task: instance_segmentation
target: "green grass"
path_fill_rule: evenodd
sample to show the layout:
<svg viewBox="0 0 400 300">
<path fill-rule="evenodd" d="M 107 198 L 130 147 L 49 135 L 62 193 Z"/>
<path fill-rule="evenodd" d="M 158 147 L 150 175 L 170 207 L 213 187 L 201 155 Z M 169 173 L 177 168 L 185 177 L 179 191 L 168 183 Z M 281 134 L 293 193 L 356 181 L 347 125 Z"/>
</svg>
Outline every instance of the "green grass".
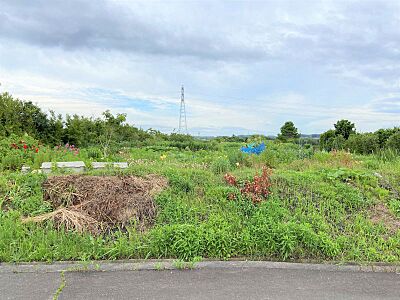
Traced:
<svg viewBox="0 0 400 300">
<path fill-rule="evenodd" d="M 55 230 L 50 222 L 42 224 L 21 224 L 20 216 L 33 216 L 51 211 L 51 206 L 43 200 L 41 185 L 46 177 L 40 174 L 22 174 L 18 171 L 3 169 L 0 179 L 0 261 L 9 262 L 33 261 L 122 259 L 129 258 L 171 258 L 179 262 L 187 261 L 192 262 L 200 257 L 224 259 L 243 257 L 254 259 L 288 260 L 305 259 L 325 261 L 400 262 L 400 231 L 389 227 L 385 222 L 374 223 L 371 218 L 372 207 L 379 202 L 385 205 L 392 216 L 400 221 L 400 199 L 396 198 L 396 191 L 400 191 L 400 157 L 378 155 L 356 156 L 342 152 L 334 153 L 321 152 L 297 145 L 268 142 L 266 152 L 259 156 L 250 157 L 239 152 L 240 143 L 224 143 L 205 149 L 179 149 L 180 145 L 137 148 L 129 149 L 122 154 L 114 153 L 115 159 L 134 162 L 128 170 L 88 171 L 93 175 L 115 174 L 132 174 L 140 176 L 148 174 L 159 174 L 168 178 L 170 186 L 156 197 L 158 212 L 155 225 L 145 233 L 137 232 L 132 228 L 125 232 L 116 232 L 96 237 L 90 235 Z M 241 196 L 238 189 L 227 185 L 223 179 L 224 173 L 231 172 L 240 181 L 248 180 L 261 171 L 263 164 L 273 168 L 271 195 L 262 203 L 255 205 L 245 197 Z M 96 149 L 81 150 L 84 161 L 100 155 Z M 237 195 L 236 200 L 227 200 L 231 193 Z"/>
<path fill-rule="evenodd" d="M 59 297 L 62 291 L 65 288 L 66 284 L 65 273 L 63 270 L 60 274 L 61 280 L 60 286 L 58 288 L 55 293 L 53 297 L 53 300 L 57 300 Z"/>
</svg>

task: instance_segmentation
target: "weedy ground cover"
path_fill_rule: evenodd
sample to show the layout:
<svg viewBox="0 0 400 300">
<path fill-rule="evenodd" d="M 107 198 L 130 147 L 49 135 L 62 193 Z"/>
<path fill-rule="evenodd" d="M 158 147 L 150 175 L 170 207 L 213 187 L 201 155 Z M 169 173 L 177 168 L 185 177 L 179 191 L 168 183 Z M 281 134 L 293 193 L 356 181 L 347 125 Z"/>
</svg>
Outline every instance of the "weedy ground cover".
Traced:
<svg viewBox="0 0 400 300">
<path fill-rule="evenodd" d="M 396 156 L 370 155 L 358 156 L 343 152 L 322 152 L 312 148 L 288 143 L 266 142 L 266 149 L 260 156 L 246 155 L 239 151 L 240 143 L 212 143 L 209 147 L 195 143 L 189 145 L 173 144 L 144 145 L 140 148 L 124 148 L 114 152 L 106 159 L 96 147 L 74 151 L 41 146 L 36 153 L 35 141 L 30 141 L 25 153 L 23 149 L 8 148 L 11 141 L 2 144 L 2 159 L 0 182 L 0 261 L 36 261 L 141 258 L 171 258 L 189 261 L 199 257 L 227 259 L 235 257 L 282 260 L 305 259 L 344 261 L 400 262 L 400 185 L 400 158 Z M 127 170 L 89 170 L 83 177 L 99 176 L 104 181 L 109 175 L 114 178 L 143 177 L 153 174 L 166 179 L 169 185 L 153 198 L 154 214 L 150 225 L 139 231 L 137 222 L 125 222 L 123 226 L 110 226 L 108 231 L 94 233 L 89 230 L 76 231 L 74 227 L 58 226 L 57 218 L 49 218 L 40 222 L 25 222 L 31 218 L 50 214 L 71 204 L 61 191 L 50 195 L 46 187 L 50 178 L 34 171 L 24 175 L 18 170 L 21 164 L 31 165 L 34 170 L 42 160 L 67 160 L 71 158 L 90 162 L 96 160 L 126 160 L 131 164 Z M 8 153 L 20 155 L 15 164 L 8 161 Z"/>
</svg>

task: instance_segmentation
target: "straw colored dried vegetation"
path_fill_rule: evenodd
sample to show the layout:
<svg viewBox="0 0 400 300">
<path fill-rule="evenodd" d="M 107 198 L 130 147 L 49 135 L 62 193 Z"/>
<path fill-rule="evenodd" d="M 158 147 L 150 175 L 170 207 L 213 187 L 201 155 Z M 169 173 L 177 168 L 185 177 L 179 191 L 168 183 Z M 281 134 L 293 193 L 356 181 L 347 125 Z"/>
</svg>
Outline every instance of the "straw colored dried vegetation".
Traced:
<svg viewBox="0 0 400 300">
<path fill-rule="evenodd" d="M 52 204 L 54 211 L 39 216 L 23 218 L 22 222 L 42 222 L 48 220 L 53 220 L 56 227 L 81 232 L 87 231 L 96 234 L 108 231 L 118 227 L 123 229 L 126 225 L 134 223 L 139 230 L 144 230 L 152 225 L 156 212 L 156 208 L 153 197 L 168 185 L 165 178 L 153 175 L 149 175 L 145 177 L 127 176 L 90 176 L 68 175 L 51 177 L 43 184 L 44 194 L 44 199 Z"/>
</svg>

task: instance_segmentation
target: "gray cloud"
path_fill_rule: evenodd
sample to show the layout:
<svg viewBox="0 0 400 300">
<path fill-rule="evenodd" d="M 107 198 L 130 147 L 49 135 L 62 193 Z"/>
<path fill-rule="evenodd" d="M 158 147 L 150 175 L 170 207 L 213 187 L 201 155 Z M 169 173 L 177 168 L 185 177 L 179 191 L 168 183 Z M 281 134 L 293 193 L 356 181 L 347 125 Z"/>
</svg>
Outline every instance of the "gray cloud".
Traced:
<svg viewBox="0 0 400 300">
<path fill-rule="evenodd" d="M 295 9 L 289 11 L 287 20 L 269 11 L 278 11 L 280 2 L 259 3 L 259 7 L 248 8 L 247 4 L 231 3 L 235 9 L 214 11 L 223 7 L 209 3 L 193 5 L 170 5 L 168 14 L 161 14 L 163 7 L 153 6 L 155 13 L 146 16 L 142 11 L 143 5 L 123 6 L 117 2 L 105 1 L 42 1 L 33 2 L 29 1 L 14 1 L 3 3 L 0 15 L 0 36 L 46 47 L 60 47 L 70 50 L 91 48 L 157 55 L 180 56 L 192 56 L 200 58 L 230 60 L 259 60 L 284 58 L 303 59 L 328 63 L 337 63 L 338 61 L 369 62 L 382 58 L 399 62 L 400 56 L 400 23 L 399 19 L 400 7 L 396 2 L 371 1 L 341 2 L 337 1 L 323 11 L 324 19 L 313 17 L 322 5 L 314 2 L 305 2 L 306 11 L 299 11 L 311 17 L 298 22 L 295 17 L 299 14 Z M 180 14 L 201 15 L 197 18 L 180 20 Z M 247 14 L 236 13 L 246 9 L 251 11 Z M 204 10 L 204 5 L 209 6 L 209 10 Z M 218 19 L 224 20 L 222 24 Z"/>
<path fill-rule="evenodd" d="M 211 59 L 239 59 L 256 58 L 264 53 L 258 49 L 244 46 L 237 47 L 230 41 L 223 36 L 210 33 L 204 34 L 200 32 L 190 33 L 186 24 L 174 24 L 174 20 L 158 20 L 141 18 L 139 9 L 130 9 L 117 5 L 113 2 L 107 1 L 78 1 L 41 1 L 33 3 L 21 1 L 1 4 L 3 8 L 0 14 L 0 37 L 18 40 L 23 42 L 46 47 L 61 47 L 67 50 L 101 49 L 155 55 L 180 56 L 193 56 Z"/>
</svg>

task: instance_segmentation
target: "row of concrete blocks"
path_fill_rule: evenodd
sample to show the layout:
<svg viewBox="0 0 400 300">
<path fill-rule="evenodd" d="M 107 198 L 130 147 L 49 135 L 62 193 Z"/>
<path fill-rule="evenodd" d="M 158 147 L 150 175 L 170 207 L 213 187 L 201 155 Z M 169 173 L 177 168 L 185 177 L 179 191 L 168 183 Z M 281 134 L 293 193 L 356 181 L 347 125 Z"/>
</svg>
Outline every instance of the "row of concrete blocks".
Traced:
<svg viewBox="0 0 400 300">
<path fill-rule="evenodd" d="M 56 162 L 55 165 L 56 168 L 76 173 L 81 173 L 85 171 L 86 167 L 85 163 L 82 161 L 75 161 L 71 162 Z M 124 169 L 128 168 L 128 162 L 92 162 L 91 165 L 94 170 L 109 168 L 115 168 Z M 53 169 L 53 162 L 43 162 L 40 168 L 43 173 L 51 173 Z M 29 167 L 23 166 L 22 169 L 23 172 L 27 172 L 31 171 Z"/>
</svg>

